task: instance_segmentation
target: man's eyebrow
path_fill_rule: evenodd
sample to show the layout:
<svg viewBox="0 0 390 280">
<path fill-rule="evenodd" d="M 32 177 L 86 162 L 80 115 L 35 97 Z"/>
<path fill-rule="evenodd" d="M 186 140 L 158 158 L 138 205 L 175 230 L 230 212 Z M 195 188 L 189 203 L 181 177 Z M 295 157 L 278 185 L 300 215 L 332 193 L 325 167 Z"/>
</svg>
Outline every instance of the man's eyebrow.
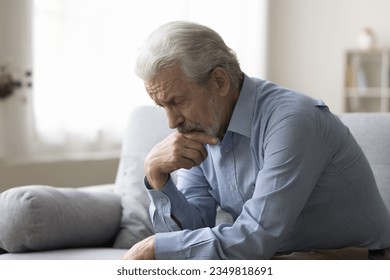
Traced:
<svg viewBox="0 0 390 280">
<path fill-rule="evenodd" d="M 164 106 L 169 105 L 173 105 L 177 103 L 178 96 L 170 96 L 165 99 L 160 96 L 157 95 L 159 94 L 154 94 L 152 98 L 156 105 L 164 107 Z"/>
</svg>

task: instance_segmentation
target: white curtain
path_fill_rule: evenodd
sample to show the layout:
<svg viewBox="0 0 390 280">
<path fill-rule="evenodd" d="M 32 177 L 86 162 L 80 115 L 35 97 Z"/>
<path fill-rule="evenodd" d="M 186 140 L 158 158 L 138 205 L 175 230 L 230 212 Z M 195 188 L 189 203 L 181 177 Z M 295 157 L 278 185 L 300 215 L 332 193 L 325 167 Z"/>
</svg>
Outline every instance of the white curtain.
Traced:
<svg viewBox="0 0 390 280">
<path fill-rule="evenodd" d="M 262 77 L 265 73 L 266 0 L 144 0 L 140 1 L 126 0 L 34 0 L 33 9 L 33 58 L 34 114 L 37 140 L 50 151 L 70 152 L 104 150 L 114 150 L 119 148 L 127 119 L 131 109 L 140 104 L 152 104 L 144 90 L 142 81 L 134 75 L 133 68 L 137 48 L 151 31 L 165 22 L 175 20 L 189 20 L 210 26 L 220 33 L 228 45 L 236 51 L 244 71 L 250 75 Z"/>
</svg>

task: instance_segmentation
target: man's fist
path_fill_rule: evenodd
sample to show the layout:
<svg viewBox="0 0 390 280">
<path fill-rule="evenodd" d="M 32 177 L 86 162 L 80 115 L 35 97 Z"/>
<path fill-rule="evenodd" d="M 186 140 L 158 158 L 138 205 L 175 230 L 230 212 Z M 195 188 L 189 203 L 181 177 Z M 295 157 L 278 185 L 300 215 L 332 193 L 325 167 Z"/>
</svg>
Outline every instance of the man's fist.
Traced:
<svg viewBox="0 0 390 280">
<path fill-rule="evenodd" d="M 145 169 L 146 177 L 150 186 L 155 189 L 159 189 L 163 187 L 169 178 L 169 174 L 181 168 L 189 169 L 202 163 L 206 158 L 208 154 L 204 145 L 207 144 L 213 145 L 218 143 L 218 138 L 199 132 L 182 133 L 176 132 L 170 135 L 154 147 L 147 156 L 145 162 Z"/>
</svg>

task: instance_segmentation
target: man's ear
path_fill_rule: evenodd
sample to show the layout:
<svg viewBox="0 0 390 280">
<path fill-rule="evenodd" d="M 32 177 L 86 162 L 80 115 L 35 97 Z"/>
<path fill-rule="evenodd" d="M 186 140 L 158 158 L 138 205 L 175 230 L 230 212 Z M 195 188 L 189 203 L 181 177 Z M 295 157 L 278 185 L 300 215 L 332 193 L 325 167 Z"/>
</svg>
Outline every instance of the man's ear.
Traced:
<svg viewBox="0 0 390 280">
<path fill-rule="evenodd" d="M 230 78 L 227 72 L 224 68 L 220 67 L 217 67 L 213 70 L 211 79 L 212 78 L 214 83 L 217 88 L 218 92 L 220 96 L 226 96 L 228 93 L 230 89 Z"/>
</svg>

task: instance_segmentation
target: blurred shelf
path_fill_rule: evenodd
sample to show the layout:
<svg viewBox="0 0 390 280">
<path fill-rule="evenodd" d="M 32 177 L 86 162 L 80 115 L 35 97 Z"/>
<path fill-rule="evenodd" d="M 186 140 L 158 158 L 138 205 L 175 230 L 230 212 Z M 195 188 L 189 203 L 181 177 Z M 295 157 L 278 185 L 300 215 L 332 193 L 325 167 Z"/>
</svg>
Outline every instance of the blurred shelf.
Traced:
<svg viewBox="0 0 390 280">
<path fill-rule="evenodd" d="M 350 112 L 390 112 L 390 64 L 389 60 L 390 56 L 390 50 L 386 49 L 376 49 L 374 50 L 365 51 L 359 50 L 351 50 L 346 52 L 345 93 L 345 101 L 346 106 L 345 111 Z"/>
</svg>

